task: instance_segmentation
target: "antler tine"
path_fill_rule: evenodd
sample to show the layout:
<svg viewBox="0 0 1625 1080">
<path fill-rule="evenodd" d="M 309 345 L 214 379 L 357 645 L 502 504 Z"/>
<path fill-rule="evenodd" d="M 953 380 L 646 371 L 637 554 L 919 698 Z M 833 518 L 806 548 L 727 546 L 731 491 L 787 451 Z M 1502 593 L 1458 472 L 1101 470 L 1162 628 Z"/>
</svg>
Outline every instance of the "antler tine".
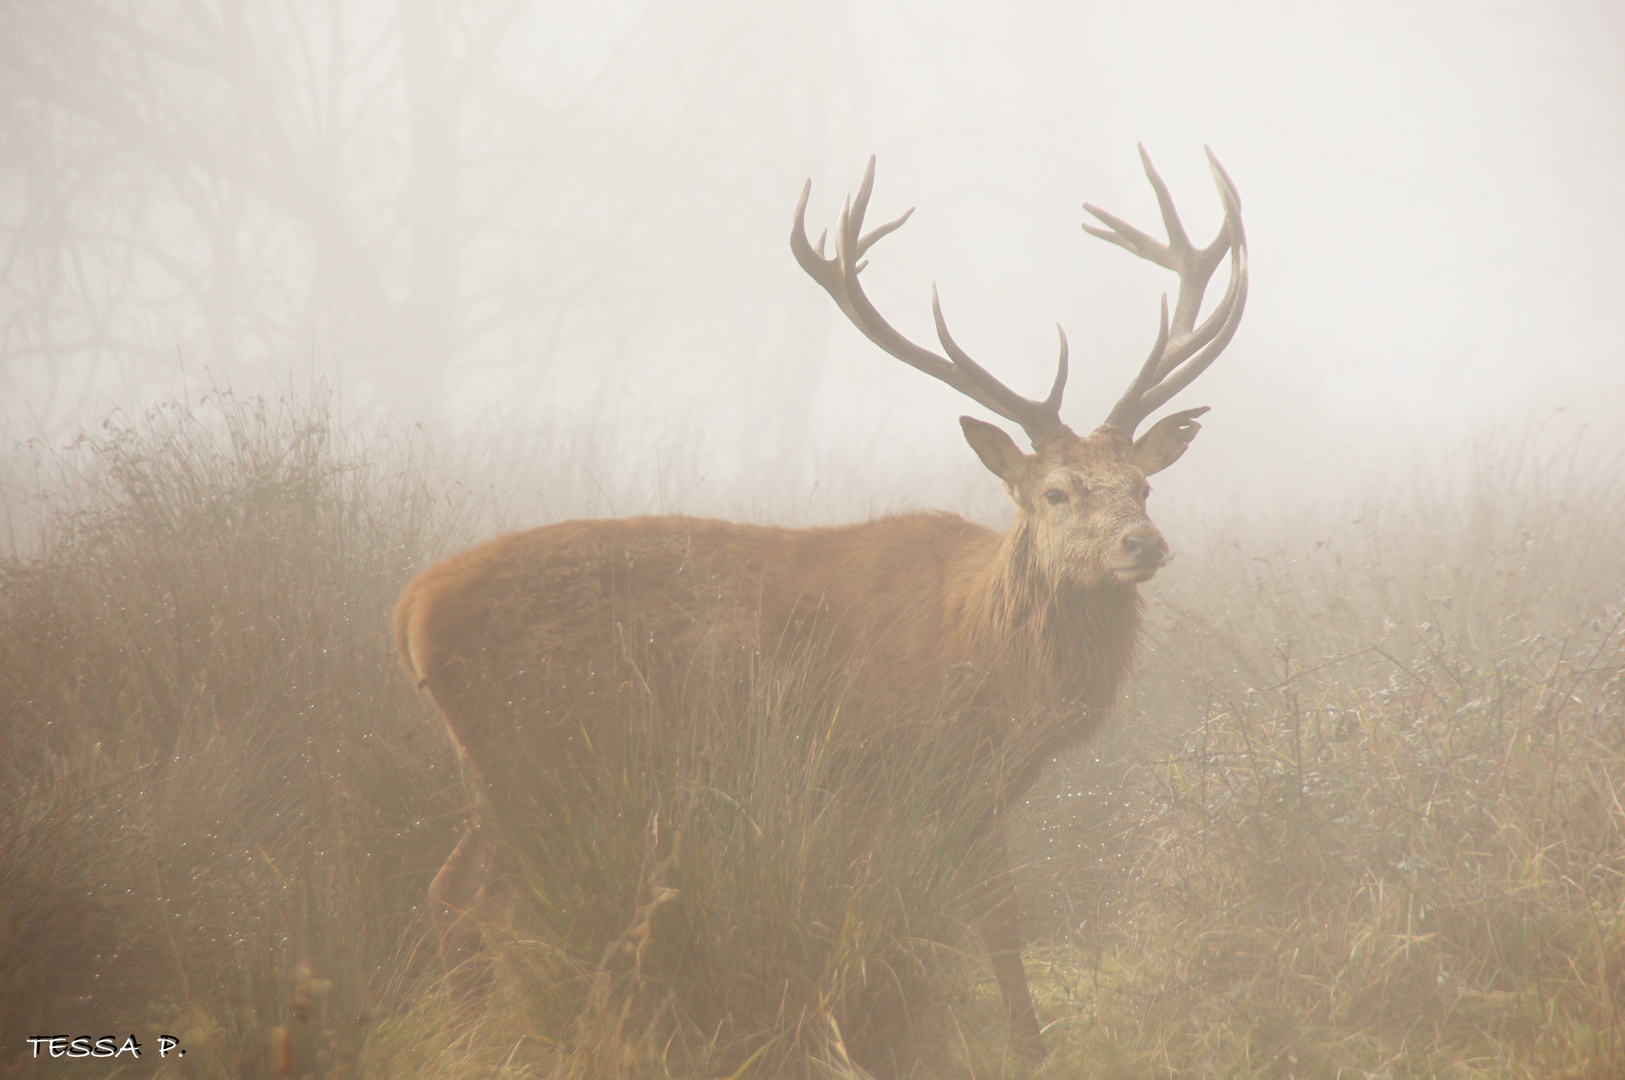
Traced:
<svg viewBox="0 0 1625 1080">
<path fill-rule="evenodd" d="M 1165 295 L 1157 343 L 1142 369 L 1105 421 L 1132 436 L 1136 425 L 1200 375 L 1225 348 L 1233 336 L 1245 306 L 1247 291 L 1247 265 L 1245 236 L 1240 214 L 1240 200 L 1233 183 L 1209 148 L 1205 148 L 1226 217 L 1218 235 L 1206 248 L 1197 249 L 1188 239 L 1168 191 L 1142 146 L 1141 153 L 1147 176 L 1155 192 L 1170 240 L 1165 244 L 1086 203 L 1085 209 L 1110 227 L 1108 231 L 1085 223 L 1084 229 L 1157 264 L 1176 271 L 1180 279 L 1179 295 L 1170 321 Z M 1230 256 L 1230 277 L 1224 296 L 1207 319 L 1193 329 L 1207 285 L 1228 249 Z"/>
<path fill-rule="evenodd" d="M 1228 345 L 1239 324 L 1246 298 L 1246 285 L 1245 280 L 1234 294 L 1234 301 L 1218 333 L 1201 352 L 1187 361 L 1171 375 L 1160 380 L 1154 388 L 1143 396 L 1136 423 L 1163 405 L 1204 371 Z M 1237 273 L 1246 274 L 1245 249 L 1237 249 L 1242 255 L 1232 263 Z"/>
<path fill-rule="evenodd" d="M 1169 248 L 1184 254 L 1191 251 L 1193 247 L 1179 217 L 1166 184 L 1156 170 L 1142 142 L 1137 147 L 1143 167 L 1156 195 L 1165 229 L 1169 237 Z"/>
<path fill-rule="evenodd" d="M 1148 357 L 1125 393 L 1122 400 L 1138 402 L 1146 391 L 1156 384 L 1158 368 L 1169 337 L 1169 312 L 1167 294 L 1161 296 L 1159 331 Z"/>
<path fill-rule="evenodd" d="M 1057 326 L 1060 336 L 1060 348 L 1056 377 L 1049 395 L 1044 401 L 1035 401 L 1016 394 L 998 380 L 963 350 L 949 333 L 942 311 L 935 282 L 932 286 L 932 309 L 939 340 L 952 363 L 1000 404 L 996 411 L 1021 425 L 1036 447 L 1048 442 L 1068 430 L 1059 417 L 1059 408 L 1069 370 L 1069 346 L 1063 329 Z"/>
<path fill-rule="evenodd" d="M 1065 331 L 1061 324 L 1056 323 L 1060 345 L 1057 372 L 1050 392 L 1043 403 L 1046 409 L 1058 414 L 1069 373 L 1069 346 Z"/>
<path fill-rule="evenodd" d="M 796 208 L 790 242 L 797 264 L 827 291 L 852 323 L 867 337 L 891 355 L 945 383 L 999 415 L 1020 425 L 1036 448 L 1070 431 L 1058 417 L 1068 371 L 1068 348 L 1063 331 L 1056 379 L 1048 398 L 1039 403 L 1016 394 L 965 353 L 949 336 L 933 284 L 932 303 L 934 318 L 947 358 L 908 340 L 882 317 L 861 288 L 857 275 L 868 265 L 863 257 L 876 242 L 905 224 L 914 209 L 864 234 L 861 229 L 873 187 L 875 158 L 871 155 L 858 191 L 844 202 L 835 231 L 835 250 L 832 257 L 823 256 L 823 235 L 816 248 L 806 240 L 805 213 L 812 181 L 806 181 Z"/>
<path fill-rule="evenodd" d="M 878 226 L 866 234 L 859 236 L 873 187 L 876 158 L 871 155 L 856 197 L 851 201 L 851 218 L 850 235 L 853 258 L 860 259 L 880 239 L 899 228 L 911 217 L 915 210 L 912 206 L 896 219 Z M 843 233 L 847 219 L 843 210 Z"/>
</svg>

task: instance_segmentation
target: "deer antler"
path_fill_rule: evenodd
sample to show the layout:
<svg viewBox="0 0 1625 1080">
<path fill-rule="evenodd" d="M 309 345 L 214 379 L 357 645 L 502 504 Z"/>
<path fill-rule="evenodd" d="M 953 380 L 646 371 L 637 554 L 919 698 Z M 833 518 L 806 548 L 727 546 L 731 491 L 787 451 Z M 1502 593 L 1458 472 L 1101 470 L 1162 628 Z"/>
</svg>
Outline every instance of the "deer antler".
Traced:
<svg viewBox="0 0 1625 1080">
<path fill-rule="evenodd" d="M 941 381 L 1004 418 L 1020 425 L 1036 448 L 1071 433 L 1058 414 L 1068 373 L 1068 349 L 1064 330 L 1060 331 L 1060 352 L 1056 377 L 1048 397 L 1041 402 L 1025 398 L 1006 387 L 961 349 L 948 332 L 934 285 L 932 291 L 932 308 L 938 335 L 947 358 L 908 340 L 882 317 L 864 293 L 857 277 L 868 263 L 863 256 L 878 240 L 902 226 L 913 213 L 913 209 L 863 235 L 862 226 L 873 185 L 875 158 L 871 156 L 858 192 L 844 204 L 836 229 L 836 241 L 834 257 L 824 257 L 825 232 L 814 247 L 807 239 L 804 217 L 812 181 L 807 180 L 796 208 L 790 242 L 794 256 L 803 269 L 829 293 L 851 322 L 868 338 L 891 355 Z"/>
<path fill-rule="evenodd" d="M 1109 227 L 1104 229 L 1084 222 L 1083 229 L 1178 274 L 1180 286 L 1171 325 L 1166 294 L 1162 299 L 1160 331 L 1149 357 L 1105 422 L 1132 437 L 1138 424 L 1201 374 L 1228 345 L 1243 314 L 1247 293 L 1247 255 L 1239 198 L 1233 183 L 1209 148 L 1204 148 L 1225 210 L 1225 221 L 1216 239 L 1203 249 L 1194 248 L 1183 228 L 1168 191 L 1141 144 L 1139 148 L 1147 177 L 1156 193 L 1169 242 L 1162 243 L 1111 214 L 1086 203 L 1083 208 Z M 1194 326 L 1208 282 L 1228 249 L 1230 256 L 1230 280 L 1223 299 L 1199 328 Z M 1206 409 L 1188 411 L 1192 416 Z"/>
</svg>

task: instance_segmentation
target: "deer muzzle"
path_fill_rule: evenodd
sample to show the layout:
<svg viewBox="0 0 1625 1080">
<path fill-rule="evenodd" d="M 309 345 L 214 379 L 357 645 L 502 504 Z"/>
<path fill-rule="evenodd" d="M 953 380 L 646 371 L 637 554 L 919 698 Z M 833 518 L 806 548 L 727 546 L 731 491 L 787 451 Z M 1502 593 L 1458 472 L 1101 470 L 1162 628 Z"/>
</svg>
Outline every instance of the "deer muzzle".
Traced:
<svg viewBox="0 0 1625 1080">
<path fill-rule="evenodd" d="M 1159 531 L 1148 523 L 1130 528 L 1124 533 L 1119 542 L 1119 560 L 1113 568 L 1115 575 L 1120 582 L 1135 583 L 1148 580 L 1168 561 L 1168 545 Z"/>
</svg>

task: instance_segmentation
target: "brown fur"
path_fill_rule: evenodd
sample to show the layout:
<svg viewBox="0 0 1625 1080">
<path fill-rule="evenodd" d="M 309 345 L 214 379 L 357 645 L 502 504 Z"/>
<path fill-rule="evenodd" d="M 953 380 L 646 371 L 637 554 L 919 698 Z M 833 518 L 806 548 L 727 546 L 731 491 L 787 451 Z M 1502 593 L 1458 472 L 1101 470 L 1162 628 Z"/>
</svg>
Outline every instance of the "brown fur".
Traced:
<svg viewBox="0 0 1625 1080">
<path fill-rule="evenodd" d="M 1011 716 L 1039 716 L 1042 738 L 1005 776 L 1004 799 L 1020 796 L 1052 755 L 1086 737 L 1111 704 L 1131 658 L 1139 620 L 1136 584 L 1160 567 L 1167 549 L 1144 513 L 1145 474 L 1167 463 L 1109 427 L 1083 439 L 1069 433 L 1033 454 L 1023 454 L 997 427 L 965 420 L 967 439 L 1005 483 L 1018 512 L 1006 535 L 944 513 L 909 514 L 833 528 L 789 529 L 674 516 L 561 523 L 504 536 L 431 566 L 406 586 L 394 615 L 402 666 L 429 692 L 480 779 L 496 817 L 523 792 L 592 756 L 614 755 L 618 711 L 604 706 L 645 682 L 672 691 L 734 657 L 787 656 L 815 645 L 830 661 L 851 666 L 854 721 L 878 729 L 924 712 L 944 723 L 986 724 L 985 739 L 998 741 Z M 472 916 L 489 870 L 489 837 L 475 827 L 436 881 L 434 897 L 444 960 L 453 969 L 479 950 Z M 997 895 L 982 925 L 1020 1045 L 1038 1053 L 1038 1027 L 1022 971 L 1015 899 L 1002 866 L 993 866 Z M 453 974 L 455 991 L 466 991 L 469 976 Z"/>
</svg>

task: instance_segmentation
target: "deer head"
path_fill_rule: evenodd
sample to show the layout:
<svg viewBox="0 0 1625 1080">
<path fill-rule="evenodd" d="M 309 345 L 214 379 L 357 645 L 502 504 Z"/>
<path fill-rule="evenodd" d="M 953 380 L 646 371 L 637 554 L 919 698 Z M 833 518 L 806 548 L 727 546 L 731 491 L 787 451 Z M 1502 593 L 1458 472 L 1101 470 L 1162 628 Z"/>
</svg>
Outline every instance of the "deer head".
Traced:
<svg viewBox="0 0 1625 1080">
<path fill-rule="evenodd" d="M 1167 560 L 1168 546 L 1147 515 L 1148 477 L 1177 461 L 1201 427 L 1195 418 L 1208 411 L 1205 406 L 1169 414 L 1136 439 L 1137 426 L 1205 370 L 1230 342 L 1242 315 L 1247 295 L 1247 257 L 1238 194 L 1210 149 L 1207 156 L 1226 214 L 1217 238 L 1201 249 L 1187 238 L 1166 186 L 1141 146 L 1141 159 L 1157 197 L 1168 237 L 1164 243 L 1088 203 L 1084 208 L 1107 227 L 1084 224 L 1084 229 L 1178 274 L 1180 288 L 1171 319 L 1164 294 L 1159 330 L 1149 355 L 1102 425 L 1082 438 L 1059 418 L 1068 371 L 1068 342 L 1062 330 L 1056 376 L 1046 399 L 1033 401 L 1013 392 L 967 354 L 950 335 L 933 285 L 932 310 L 943 355 L 909 341 L 880 316 L 858 282 L 870 247 L 906 222 L 913 210 L 864 234 L 862 227 L 873 185 L 875 160 L 872 156 L 856 196 L 848 199 L 837 222 L 834 255 L 824 256 L 825 234 L 810 244 L 803 221 L 811 183 L 805 185 L 795 213 L 790 245 L 799 265 L 831 295 L 853 325 L 889 354 L 943 382 L 1022 428 L 1033 450 L 1024 453 L 1002 428 L 971 417 L 960 417 L 966 440 L 986 467 L 1002 480 L 1018 511 L 1015 532 L 1026 539 L 1038 571 L 1052 583 L 1092 587 L 1133 584 L 1149 579 Z M 1229 284 L 1221 301 L 1200 325 L 1195 324 L 1207 285 L 1228 251 L 1230 258 Z"/>
</svg>

